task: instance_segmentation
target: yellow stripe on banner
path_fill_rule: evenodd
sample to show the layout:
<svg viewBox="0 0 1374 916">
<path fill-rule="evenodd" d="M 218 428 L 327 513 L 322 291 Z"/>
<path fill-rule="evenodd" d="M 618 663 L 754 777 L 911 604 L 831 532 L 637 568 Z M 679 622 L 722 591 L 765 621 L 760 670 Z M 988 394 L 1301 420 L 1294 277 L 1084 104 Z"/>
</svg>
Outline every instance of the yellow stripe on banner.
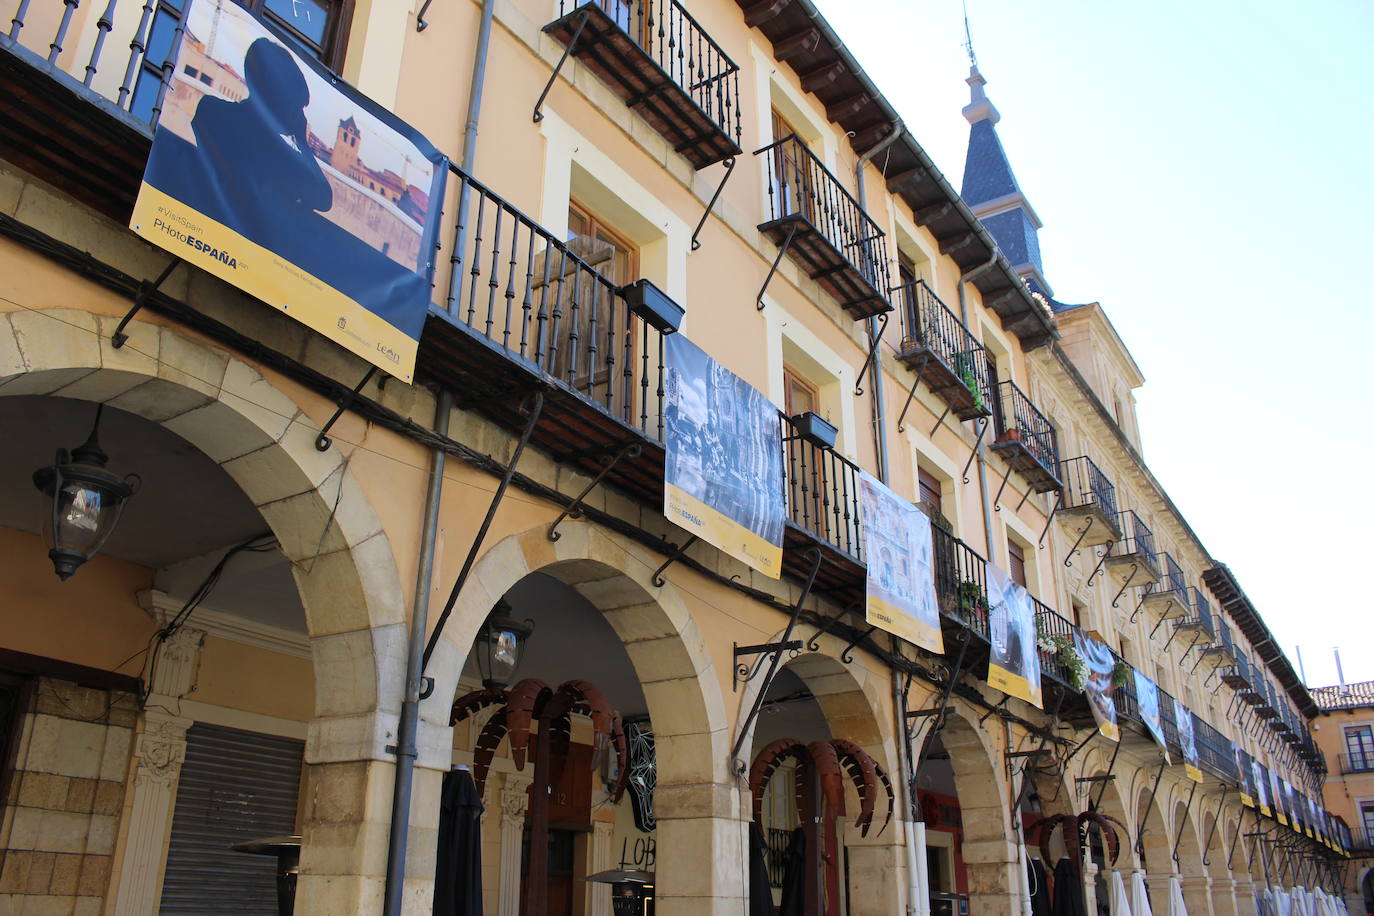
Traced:
<svg viewBox="0 0 1374 916">
<path fill-rule="evenodd" d="M 782 547 L 771 543 L 761 536 L 669 482 L 665 486 L 665 514 L 670 520 L 731 556 L 773 578 L 781 578 Z"/>
<path fill-rule="evenodd" d="M 140 188 L 130 225 L 138 235 L 268 304 L 408 384 L 413 378 L 418 342 L 360 304 L 282 258 L 144 182 Z"/>
<path fill-rule="evenodd" d="M 867 595 L 866 621 L 869 625 L 878 627 L 928 651 L 939 653 L 944 651 L 942 633 L 938 626 L 933 626 L 894 606 L 873 595 Z"/>
<path fill-rule="evenodd" d="M 1029 702 L 1039 708 L 1043 708 L 1040 690 L 1032 688 L 1028 679 L 1009 671 L 991 661 L 989 664 L 987 681 L 989 685 L 1003 692 Z"/>
<path fill-rule="evenodd" d="M 1120 729 L 1118 724 L 1104 720 L 1099 726 L 1099 730 L 1102 735 L 1112 741 L 1119 742 L 1120 738 Z"/>
<path fill-rule="evenodd" d="M 1249 795 L 1245 793 L 1240 793 L 1240 799 L 1243 806 L 1254 808 L 1255 806 L 1255 800 Z"/>
<path fill-rule="evenodd" d="M 1201 771 L 1198 767 L 1189 764 L 1185 764 L 1185 772 L 1188 777 L 1194 781 L 1199 783 L 1203 782 L 1203 775 Z"/>
</svg>

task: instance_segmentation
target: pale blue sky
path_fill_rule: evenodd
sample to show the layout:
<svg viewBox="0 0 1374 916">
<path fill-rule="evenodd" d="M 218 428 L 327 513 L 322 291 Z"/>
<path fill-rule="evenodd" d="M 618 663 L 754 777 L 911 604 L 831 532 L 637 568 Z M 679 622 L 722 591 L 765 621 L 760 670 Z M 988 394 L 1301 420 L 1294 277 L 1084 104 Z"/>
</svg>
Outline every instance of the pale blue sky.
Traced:
<svg viewBox="0 0 1374 916">
<path fill-rule="evenodd" d="M 1310 686 L 1336 683 L 1332 646 L 1340 646 L 1347 681 L 1374 679 L 1374 602 L 1361 579 L 1374 565 L 1369 468 L 1374 458 L 1374 320 L 1366 275 L 1374 261 L 1374 132 L 1369 111 L 1374 90 L 1374 5 L 1368 2 L 1127 4 L 968 0 L 974 45 L 989 97 L 1002 113 L 998 130 L 1023 190 L 1045 224 L 1040 237 L 1046 277 L 1061 302 L 1101 301 L 1147 378 L 1137 395 L 1146 459 L 1213 556 L 1230 567 L 1293 661 L 1300 644 Z M 962 176 L 968 126 L 959 112 L 968 99 L 962 11 L 958 1 L 816 0 L 822 11 L 956 188 Z"/>
</svg>

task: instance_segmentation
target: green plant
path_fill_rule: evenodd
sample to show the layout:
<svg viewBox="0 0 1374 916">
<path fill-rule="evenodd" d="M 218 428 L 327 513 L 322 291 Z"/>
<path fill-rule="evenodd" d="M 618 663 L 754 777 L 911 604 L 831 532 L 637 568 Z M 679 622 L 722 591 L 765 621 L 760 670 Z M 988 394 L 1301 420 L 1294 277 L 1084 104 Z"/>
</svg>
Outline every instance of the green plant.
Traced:
<svg viewBox="0 0 1374 916">
<path fill-rule="evenodd" d="M 986 611 L 986 600 L 982 588 L 978 583 L 970 581 L 961 581 L 958 587 L 958 613 L 966 619 L 971 619 L 974 615 Z"/>
<path fill-rule="evenodd" d="M 1087 663 L 1085 659 L 1078 651 L 1072 637 L 1059 635 L 1050 637 L 1049 642 L 1053 645 L 1055 658 L 1065 670 L 1068 677 L 1069 684 L 1075 689 L 1081 690 L 1086 683 L 1087 675 Z"/>
<path fill-rule="evenodd" d="M 976 376 L 968 359 L 963 357 L 959 358 L 961 381 L 971 395 L 975 409 L 981 412 L 986 412 L 986 404 L 983 398 Z"/>
<path fill-rule="evenodd" d="M 1132 671 L 1131 667 L 1124 659 L 1118 659 L 1113 668 L 1111 675 L 1111 683 L 1114 688 L 1124 687 L 1127 683 L 1131 675 Z"/>
</svg>

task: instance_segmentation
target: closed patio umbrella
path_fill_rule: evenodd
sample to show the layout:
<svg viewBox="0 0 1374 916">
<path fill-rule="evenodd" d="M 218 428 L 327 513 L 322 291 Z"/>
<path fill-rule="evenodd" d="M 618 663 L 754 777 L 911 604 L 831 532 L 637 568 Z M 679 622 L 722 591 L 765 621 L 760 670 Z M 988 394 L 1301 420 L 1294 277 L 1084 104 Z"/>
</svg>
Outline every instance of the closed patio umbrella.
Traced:
<svg viewBox="0 0 1374 916">
<path fill-rule="evenodd" d="M 1277 910 L 1272 891 L 1265 887 L 1256 898 L 1257 908 L 1259 916 L 1277 916 Z"/>
<path fill-rule="evenodd" d="M 1108 882 L 1109 908 L 1110 916 L 1132 916 L 1132 912 L 1124 881 L 1119 870 L 1113 869 L 1110 874 Z"/>
<path fill-rule="evenodd" d="M 785 865 L 781 898 L 779 909 L 779 916 L 803 916 L 806 904 L 805 898 L 806 843 L 805 833 L 801 827 L 794 828 L 785 856 Z"/>
<path fill-rule="evenodd" d="M 1137 870 L 1132 873 L 1130 903 L 1133 916 L 1152 916 L 1152 910 L 1150 905 L 1148 891 L 1145 884 L 1143 871 Z"/>
<path fill-rule="evenodd" d="M 1086 909 L 1081 878 L 1076 864 L 1069 857 L 1063 857 L 1056 866 L 1054 872 L 1054 883 L 1052 897 L 1052 916 L 1086 916 Z"/>
<path fill-rule="evenodd" d="M 1292 900 L 1289 892 L 1281 888 L 1274 891 L 1274 897 L 1275 911 L 1278 916 L 1293 916 Z"/>
<path fill-rule="evenodd" d="M 1042 861 L 1037 858 L 1027 859 L 1027 868 L 1031 886 L 1030 898 L 1032 916 L 1052 916 L 1052 907 L 1048 873 Z"/>
<path fill-rule="evenodd" d="M 766 841 L 758 822 L 750 822 L 749 872 L 750 887 L 748 916 L 774 916 L 775 910 L 766 859 L 767 851 Z"/>
<path fill-rule="evenodd" d="M 466 769 L 455 769 L 445 775 L 442 788 L 433 911 L 436 916 L 482 916 L 483 911 L 480 854 L 480 818 L 484 808 L 471 775 Z"/>
<path fill-rule="evenodd" d="M 1168 911 L 1167 916 L 1187 916 L 1187 909 L 1183 896 L 1179 879 L 1177 875 L 1171 875 L 1169 883 L 1168 900 Z"/>
</svg>

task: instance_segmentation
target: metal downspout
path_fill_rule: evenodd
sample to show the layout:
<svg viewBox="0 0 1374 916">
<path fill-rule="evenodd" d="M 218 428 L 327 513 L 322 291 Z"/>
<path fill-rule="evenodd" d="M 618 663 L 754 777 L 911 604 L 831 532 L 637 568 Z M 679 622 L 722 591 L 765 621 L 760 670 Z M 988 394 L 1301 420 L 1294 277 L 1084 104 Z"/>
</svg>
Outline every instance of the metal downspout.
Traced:
<svg viewBox="0 0 1374 916">
<path fill-rule="evenodd" d="M 428 627 L 428 613 L 446 456 L 442 447 L 432 450 L 413 606 L 407 653 L 407 669 L 396 744 L 396 772 L 393 793 L 384 896 L 384 916 L 400 916 L 402 909 L 414 768 L 418 752 L 417 741 L 420 702 L 423 689 L 423 657 Z M 484 0 L 475 56 L 464 139 L 462 170 L 470 175 L 475 161 L 479 123 L 495 0 Z M 453 401 L 451 392 L 444 390 L 439 393 L 436 404 L 435 432 L 447 439 Z"/>
<path fill-rule="evenodd" d="M 885 426 L 884 395 L 880 352 L 874 354 L 871 408 L 878 476 L 879 481 L 887 483 L 889 478 L 888 465 L 887 432 Z M 855 167 L 857 198 L 861 210 L 867 214 L 866 191 L 863 170 L 867 163 L 901 137 L 905 131 L 904 124 L 900 118 L 894 122 L 892 131 L 872 148 L 860 156 Z M 870 349 L 873 348 L 876 331 L 876 319 L 871 317 L 866 320 L 866 330 Z M 887 295 L 889 291 L 884 290 L 882 294 Z"/>
<path fill-rule="evenodd" d="M 980 497 L 985 531 L 985 543 L 989 562 L 995 562 L 993 536 L 992 514 L 988 495 L 988 486 L 986 468 L 986 435 L 978 439 L 976 455 Z M 968 328 L 968 311 L 965 290 L 966 283 L 979 274 L 997 264 L 998 250 L 994 247 L 991 255 L 987 261 L 961 274 L 956 285 L 961 322 Z M 984 422 L 992 423 L 995 417 L 991 417 Z M 994 409 L 996 401 L 993 397 Z"/>
<path fill-rule="evenodd" d="M 918 831 L 914 816 L 914 806 L 912 797 L 913 785 L 910 755 L 910 744 L 907 739 L 906 692 L 903 688 L 901 673 L 893 668 L 892 675 L 893 699 L 897 733 L 900 737 L 897 747 L 897 755 L 900 781 L 902 785 L 903 816 L 900 820 L 906 834 L 904 844 L 908 887 L 906 913 L 910 916 L 924 916 L 918 866 L 918 852 L 924 856 L 924 849 L 918 850 Z M 895 654 L 900 651 L 895 635 L 892 639 L 892 648 Z M 924 837 L 919 837 L 922 847 Z"/>
</svg>

